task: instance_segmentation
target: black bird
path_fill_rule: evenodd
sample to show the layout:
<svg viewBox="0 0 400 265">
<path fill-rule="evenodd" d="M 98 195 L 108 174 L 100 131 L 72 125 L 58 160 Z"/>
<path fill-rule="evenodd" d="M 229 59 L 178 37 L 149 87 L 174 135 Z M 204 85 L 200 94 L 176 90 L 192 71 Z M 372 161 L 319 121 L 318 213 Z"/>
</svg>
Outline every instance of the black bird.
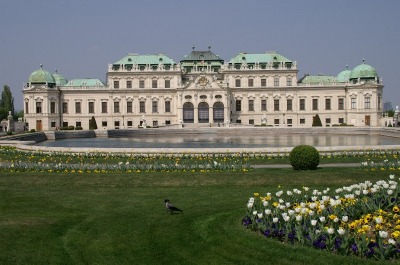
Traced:
<svg viewBox="0 0 400 265">
<path fill-rule="evenodd" d="M 164 200 L 165 204 L 165 205 L 167 212 L 171 213 L 171 214 L 175 212 L 175 211 L 178 212 L 183 212 L 183 211 L 172 205 L 168 199 L 166 199 Z"/>
</svg>

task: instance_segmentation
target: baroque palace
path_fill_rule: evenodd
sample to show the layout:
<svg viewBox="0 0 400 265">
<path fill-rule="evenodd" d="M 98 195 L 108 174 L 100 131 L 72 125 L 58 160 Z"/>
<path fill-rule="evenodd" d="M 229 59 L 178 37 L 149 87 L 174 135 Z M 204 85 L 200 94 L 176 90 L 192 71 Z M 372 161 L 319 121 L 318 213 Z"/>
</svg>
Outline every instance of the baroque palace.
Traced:
<svg viewBox="0 0 400 265">
<path fill-rule="evenodd" d="M 23 89 L 25 120 L 30 128 L 39 131 L 56 129 L 71 126 L 89 129 L 89 120 L 94 117 L 99 129 L 123 129 L 143 127 L 174 126 L 222 126 L 226 127 L 244 125 L 250 126 L 311 127 L 313 123 L 313 117 L 318 114 L 323 126 L 346 124 L 357 126 L 381 126 L 383 85 L 374 68 L 364 62 L 353 69 L 345 69 L 336 75 L 307 75 L 298 79 L 297 63 L 275 52 L 254 53 L 239 53 L 229 61 L 225 61 L 210 50 L 198 51 L 194 49 L 178 63 L 163 54 L 148 55 L 128 54 L 123 58 L 108 66 L 107 83 L 91 78 L 67 80 L 57 72 L 53 74 L 41 68 L 31 74 Z"/>
</svg>

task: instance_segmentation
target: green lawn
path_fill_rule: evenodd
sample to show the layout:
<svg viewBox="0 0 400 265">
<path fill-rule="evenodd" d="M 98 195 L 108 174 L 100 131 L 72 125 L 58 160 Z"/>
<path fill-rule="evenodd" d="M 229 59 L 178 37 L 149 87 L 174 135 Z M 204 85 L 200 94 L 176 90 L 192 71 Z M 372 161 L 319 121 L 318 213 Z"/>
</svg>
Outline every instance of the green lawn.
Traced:
<svg viewBox="0 0 400 265">
<path fill-rule="evenodd" d="M 361 264 L 378 264 L 378 262 L 362 260 L 355 257 L 345 257 L 301 246 L 284 244 L 244 229 L 241 224 L 248 198 L 255 192 L 263 193 L 276 190 L 280 184 L 284 188 L 301 188 L 304 184 L 312 188 L 339 187 L 367 180 L 375 181 L 388 176 L 392 172 L 386 171 L 364 171 L 354 168 L 325 168 L 312 171 L 295 171 L 291 169 L 259 169 L 248 172 L 167 173 L 163 172 L 131 174 L 102 174 L 0 173 L 0 264 Z M 181 214 L 166 214 L 163 202 L 166 197 L 185 211 Z"/>
</svg>

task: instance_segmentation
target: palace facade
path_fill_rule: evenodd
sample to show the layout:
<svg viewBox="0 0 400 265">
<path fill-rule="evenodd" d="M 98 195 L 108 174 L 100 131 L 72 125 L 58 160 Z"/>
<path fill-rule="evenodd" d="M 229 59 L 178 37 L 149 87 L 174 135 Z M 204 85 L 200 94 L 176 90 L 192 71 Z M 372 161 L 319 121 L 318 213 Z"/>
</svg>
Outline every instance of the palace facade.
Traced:
<svg viewBox="0 0 400 265">
<path fill-rule="evenodd" d="M 108 67 L 106 83 L 92 78 L 67 80 L 56 71 L 53 75 L 42 67 L 31 74 L 23 89 L 25 120 L 30 128 L 39 131 L 56 129 L 71 126 L 89 129 L 89 120 L 94 116 L 98 129 L 123 129 L 143 127 L 178 126 L 253 126 L 312 127 L 313 119 L 318 113 L 323 126 L 346 124 L 357 126 L 381 126 L 383 105 L 382 101 L 383 85 L 374 68 L 364 62 L 352 69 L 345 69 L 336 75 L 306 75 L 299 79 L 297 63 L 275 52 L 254 53 L 239 53 L 229 61 L 225 61 L 210 50 L 198 51 L 194 49 L 178 63 L 164 54 L 146 55 L 128 54 Z"/>
</svg>

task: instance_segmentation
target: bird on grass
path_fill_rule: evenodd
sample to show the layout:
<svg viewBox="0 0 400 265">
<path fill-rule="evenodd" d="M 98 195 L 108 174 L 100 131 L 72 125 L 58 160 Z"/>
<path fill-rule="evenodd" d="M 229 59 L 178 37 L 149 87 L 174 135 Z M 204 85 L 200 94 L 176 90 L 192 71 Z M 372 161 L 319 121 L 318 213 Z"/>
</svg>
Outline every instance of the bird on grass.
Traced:
<svg viewBox="0 0 400 265">
<path fill-rule="evenodd" d="M 165 200 L 164 199 L 165 205 L 167 212 L 168 214 L 168 212 L 172 214 L 172 213 L 177 212 L 183 212 L 183 211 L 174 206 L 170 203 L 170 200 L 166 199 Z"/>
</svg>

